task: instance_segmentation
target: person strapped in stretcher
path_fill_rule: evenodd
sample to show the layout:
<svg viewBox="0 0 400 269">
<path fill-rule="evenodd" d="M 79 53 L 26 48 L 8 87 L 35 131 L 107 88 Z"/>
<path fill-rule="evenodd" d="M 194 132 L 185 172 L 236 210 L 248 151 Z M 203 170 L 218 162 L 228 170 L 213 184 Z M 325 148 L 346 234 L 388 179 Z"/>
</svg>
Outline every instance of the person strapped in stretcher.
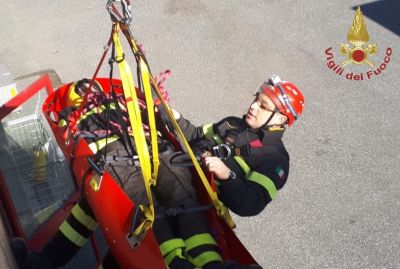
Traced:
<svg viewBox="0 0 400 269">
<path fill-rule="evenodd" d="M 201 207 L 197 200 L 196 192 L 192 184 L 192 175 L 189 168 L 171 164 L 171 159 L 182 153 L 176 151 L 171 143 L 159 134 L 158 141 L 160 163 L 157 184 L 152 190 L 156 212 L 156 219 L 153 225 L 153 231 L 159 244 L 160 250 L 168 267 L 172 269 L 200 268 L 211 269 L 262 268 L 257 265 L 251 266 L 242 266 L 233 261 L 223 261 L 217 244 L 211 233 L 201 210 L 192 210 Z M 103 91 L 100 84 L 95 80 L 79 119 L 75 119 L 78 136 L 86 140 L 94 156 L 92 160 L 93 168 L 99 172 L 107 171 L 136 205 L 148 206 L 149 202 L 144 185 L 139 161 L 137 157 L 135 145 L 131 135 L 132 129 L 129 122 L 125 99 L 119 88 L 111 97 Z M 83 247 L 97 227 L 96 219 L 85 197 L 81 197 L 78 203 L 72 208 L 70 216 L 63 222 L 53 239 L 39 252 L 31 252 L 25 257 L 19 261 L 19 268 L 58 268 L 63 266 Z M 69 121 L 80 105 L 90 83 L 89 79 L 84 79 L 71 84 L 67 93 L 67 105 L 59 114 L 58 128 L 67 128 Z M 102 263 L 102 268 L 121 268 L 109 251 Z M 140 103 L 142 114 L 146 109 L 145 103 Z M 148 127 L 144 121 L 144 130 Z"/>
</svg>

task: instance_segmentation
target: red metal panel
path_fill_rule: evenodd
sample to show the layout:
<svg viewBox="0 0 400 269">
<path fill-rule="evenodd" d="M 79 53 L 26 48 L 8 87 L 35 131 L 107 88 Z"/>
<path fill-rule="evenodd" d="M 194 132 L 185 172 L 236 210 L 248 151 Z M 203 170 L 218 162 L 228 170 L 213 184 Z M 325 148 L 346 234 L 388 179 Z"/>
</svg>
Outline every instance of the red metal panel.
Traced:
<svg viewBox="0 0 400 269">
<path fill-rule="evenodd" d="M 17 95 L 4 104 L 0 108 L 0 121 L 18 107 L 28 100 L 39 91 L 44 88 L 45 88 L 48 94 L 51 94 L 54 90 L 51 83 L 49 76 L 45 74 L 22 91 Z"/>
<path fill-rule="evenodd" d="M 21 237 L 25 237 L 25 235 L 22 227 L 18 219 L 18 215 L 12 202 L 12 200 L 6 185 L 2 172 L 0 170 L 0 197 L 4 207 L 5 212 L 7 216 L 8 221 L 14 234 L 17 236 Z"/>
<path fill-rule="evenodd" d="M 241 264 L 245 265 L 250 264 L 258 264 L 252 256 L 243 245 L 234 232 L 216 213 L 214 209 L 209 209 L 206 214 L 207 218 L 210 228 L 214 235 L 221 251 L 224 260 L 232 260 L 236 261 Z M 201 182 L 200 178 L 194 173 L 194 182 L 197 192 L 199 200 L 204 204 L 210 204 L 211 201 L 206 191 L 204 186 Z"/>
</svg>

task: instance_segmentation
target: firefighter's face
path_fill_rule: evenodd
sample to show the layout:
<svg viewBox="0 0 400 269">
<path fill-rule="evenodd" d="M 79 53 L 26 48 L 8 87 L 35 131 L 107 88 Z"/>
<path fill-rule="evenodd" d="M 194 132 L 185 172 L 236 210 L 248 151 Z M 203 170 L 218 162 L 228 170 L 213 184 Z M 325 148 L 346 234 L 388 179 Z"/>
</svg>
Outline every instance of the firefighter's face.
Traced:
<svg viewBox="0 0 400 269">
<path fill-rule="evenodd" d="M 80 97 L 84 97 L 86 92 L 89 87 L 90 83 L 89 82 L 86 82 L 82 83 L 76 86 L 75 91 Z"/>
<path fill-rule="evenodd" d="M 268 124 L 272 126 L 275 125 L 281 125 L 285 123 L 286 116 L 279 113 L 275 105 L 272 101 L 266 94 L 262 93 L 257 93 L 254 100 L 251 104 L 246 115 L 245 119 L 247 124 L 252 128 L 259 128 L 263 126 L 275 111 L 274 115 L 271 119 Z"/>
</svg>

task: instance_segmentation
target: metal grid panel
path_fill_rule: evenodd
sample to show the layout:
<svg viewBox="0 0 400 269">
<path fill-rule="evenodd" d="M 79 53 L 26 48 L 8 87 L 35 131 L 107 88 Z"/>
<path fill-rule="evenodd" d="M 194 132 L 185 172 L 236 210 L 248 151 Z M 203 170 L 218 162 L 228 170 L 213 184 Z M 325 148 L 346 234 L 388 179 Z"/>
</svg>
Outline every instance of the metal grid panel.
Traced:
<svg viewBox="0 0 400 269">
<path fill-rule="evenodd" d="M 69 168 L 61 151 L 45 129 L 39 113 L 35 112 L 36 113 L 3 123 L 4 132 L 3 141 L 1 145 L 2 150 L 2 160 L 0 166 L 4 175 L 23 227 L 26 234 L 29 236 L 58 209 L 62 206 L 63 202 L 68 199 L 75 190 L 75 186 Z"/>
</svg>

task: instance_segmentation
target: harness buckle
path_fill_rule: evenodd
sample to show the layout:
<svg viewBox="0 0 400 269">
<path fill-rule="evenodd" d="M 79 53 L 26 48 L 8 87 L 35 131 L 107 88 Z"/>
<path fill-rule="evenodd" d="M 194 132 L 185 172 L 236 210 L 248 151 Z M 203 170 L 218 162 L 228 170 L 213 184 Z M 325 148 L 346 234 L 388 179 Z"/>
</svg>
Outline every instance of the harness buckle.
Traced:
<svg viewBox="0 0 400 269">
<path fill-rule="evenodd" d="M 175 216 L 184 212 L 185 211 L 183 207 L 181 206 L 179 207 L 169 208 L 165 210 L 165 214 L 168 216 Z"/>
<path fill-rule="evenodd" d="M 213 156 L 215 156 L 223 160 L 225 160 L 231 156 L 232 154 L 231 148 L 228 145 L 224 144 L 221 144 L 214 146 L 211 148 Z"/>
<path fill-rule="evenodd" d="M 76 140 L 80 135 L 80 131 L 78 130 L 76 130 L 72 132 L 71 135 L 74 140 Z"/>
<path fill-rule="evenodd" d="M 97 163 L 94 161 L 89 157 L 88 156 L 87 160 L 92 169 L 100 176 L 103 176 L 104 172 L 103 168 L 104 164 L 105 163 L 101 160 L 100 159 Z"/>
</svg>

